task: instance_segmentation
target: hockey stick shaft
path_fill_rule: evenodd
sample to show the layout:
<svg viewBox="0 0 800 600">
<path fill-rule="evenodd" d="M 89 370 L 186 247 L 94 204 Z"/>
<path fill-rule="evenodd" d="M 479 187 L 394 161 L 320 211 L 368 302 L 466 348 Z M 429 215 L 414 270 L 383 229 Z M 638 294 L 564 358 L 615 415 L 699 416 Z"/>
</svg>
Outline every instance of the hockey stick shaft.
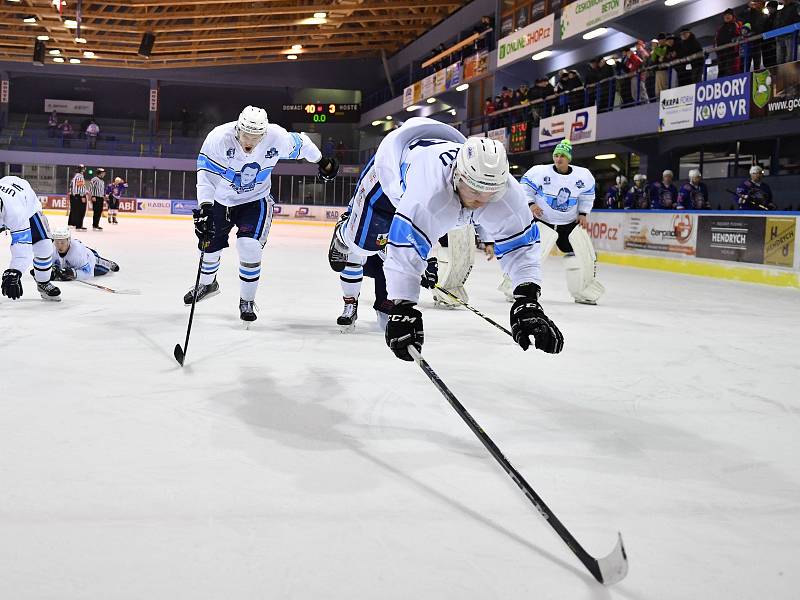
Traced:
<svg viewBox="0 0 800 600">
<path fill-rule="evenodd" d="M 414 346 L 409 346 L 408 350 L 413 359 L 484 446 L 516 484 L 537 510 L 598 582 L 608 584 L 616 583 L 627 574 L 627 558 L 619 535 L 618 545 L 609 557 L 600 560 L 606 564 L 601 566 L 600 562 L 588 553 L 561 522 L 525 479 L 508 460 L 499 448 L 449 389 Z"/>
<path fill-rule="evenodd" d="M 104 286 L 79 279 L 76 279 L 75 281 L 98 289 L 112 293 L 119 294 L 139 294 L 138 290 L 118 290 Z"/>
<path fill-rule="evenodd" d="M 436 283 L 436 289 L 437 289 L 456 301 L 469 310 L 506 334 L 513 338 L 513 333 L 498 323 L 467 303 L 445 288 Z"/>
<path fill-rule="evenodd" d="M 174 350 L 174 356 L 181 366 L 183 366 L 188 348 L 188 343 L 190 336 L 197 299 L 199 284 L 205 251 L 205 247 L 201 251 L 197 272 L 188 324 L 186 333 L 185 342 L 182 349 L 178 344 Z"/>
</svg>

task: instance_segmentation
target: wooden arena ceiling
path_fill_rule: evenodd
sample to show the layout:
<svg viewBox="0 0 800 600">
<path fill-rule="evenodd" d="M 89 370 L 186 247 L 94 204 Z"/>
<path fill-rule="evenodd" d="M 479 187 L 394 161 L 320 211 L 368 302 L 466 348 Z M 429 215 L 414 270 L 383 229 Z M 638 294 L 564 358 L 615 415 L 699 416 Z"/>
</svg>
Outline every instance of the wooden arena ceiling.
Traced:
<svg viewBox="0 0 800 600">
<path fill-rule="evenodd" d="M 59 15 L 58 0 L 0 0 L 0 60 L 32 62 L 36 36 L 47 35 L 45 64 L 52 64 L 56 57 L 49 52 L 58 50 L 67 63 L 77 58 L 85 65 L 128 68 L 166 68 L 284 62 L 290 54 L 296 55 L 298 61 L 360 58 L 379 55 L 382 50 L 389 54 L 399 50 L 471 0 L 131 0 L 81 1 L 81 36 L 86 43 L 75 42 L 76 30 L 65 25 L 75 18 L 79 0 L 65 0 Z M 144 32 L 156 35 L 150 59 L 136 55 Z M 327 13 L 324 20 L 314 17 L 319 12 Z M 24 23 L 25 18 L 36 18 L 36 23 Z M 291 49 L 296 43 L 303 46 L 298 52 Z M 96 54 L 94 58 L 86 58 L 85 51 Z"/>
</svg>

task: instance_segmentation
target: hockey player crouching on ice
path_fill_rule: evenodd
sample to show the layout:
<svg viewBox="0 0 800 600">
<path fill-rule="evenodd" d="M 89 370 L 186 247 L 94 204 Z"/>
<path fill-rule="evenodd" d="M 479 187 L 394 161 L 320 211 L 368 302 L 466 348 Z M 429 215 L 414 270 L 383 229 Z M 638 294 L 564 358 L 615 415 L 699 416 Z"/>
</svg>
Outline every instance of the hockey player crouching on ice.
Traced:
<svg viewBox="0 0 800 600">
<path fill-rule="evenodd" d="M 34 278 L 37 284 L 37 289 L 44 300 L 60 301 L 60 290 L 50 282 L 53 251 L 53 245 L 48 235 L 47 221 L 42 214 L 40 201 L 27 181 L 15 176 L 0 177 L 0 230 L 9 229 L 11 237 L 11 261 L 9 267 L 2 274 L 2 294 L 15 301 L 23 295 L 22 274 L 33 262 L 34 270 Z"/>
<path fill-rule="evenodd" d="M 319 150 L 304 133 L 289 133 L 279 125 L 268 123 L 266 110 L 248 105 L 240 115 L 238 121 L 220 125 L 209 133 L 203 144 L 197 160 L 197 196 L 199 208 L 193 211 L 195 231 L 199 239 L 199 249 L 205 249 L 197 295 L 197 301 L 218 293 L 219 287 L 215 277 L 220 265 L 221 251 L 227 247 L 230 231 L 236 226 L 237 248 L 239 256 L 240 292 L 240 318 L 246 323 L 256 320 L 254 303 L 260 275 L 262 254 L 272 222 L 274 202 L 270 194 L 272 170 L 280 159 L 305 160 L 319 164 L 319 177 L 326 181 L 332 180 L 338 172 L 338 165 L 334 158 L 323 158 Z M 184 304 L 192 304 L 194 291 L 193 287 L 184 297 Z"/>
<path fill-rule="evenodd" d="M 61 281 L 71 281 L 77 279 L 82 280 L 104 275 L 110 271 L 115 272 L 119 271 L 119 266 L 113 261 L 103 258 L 94 250 L 87 247 L 77 239 L 73 240 L 68 227 L 62 227 L 53 231 L 51 235 L 54 247 L 53 262 L 53 279 Z"/>
<path fill-rule="evenodd" d="M 466 138 L 452 126 L 426 118 L 412 118 L 381 141 L 374 158 L 362 172 L 348 218 L 337 224 L 329 252 L 332 269 L 340 271 L 351 256 L 361 257 L 378 254 L 384 241 L 387 246 L 384 267 L 388 297 L 393 303 L 385 332 L 386 343 L 399 359 L 412 360 L 408 346 L 420 350 L 424 340 L 422 313 L 414 307 L 418 301 L 421 277 L 427 268 L 432 243 L 454 227 L 472 222 L 480 225 L 495 242 L 495 251 L 505 272 L 512 277 L 517 298 L 511 310 L 510 319 L 515 341 L 526 351 L 531 344 L 530 336 L 534 337 L 535 347 L 549 353 L 559 353 L 563 347 L 563 336 L 554 323 L 546 316 L 538 302 L 540 290 L 539 233 L 531 218 L 524 192 L 519 183 L 510 176 L 505 149 L 497 141 L 486 138 Z"/>
<path fill-rule="evenodd" d="M 596 267 L 596 255 L 585 227 L 595 199 L 595 179 L 587 168 L 569 165 L 572 160 L 572 144 L 567 140 L 563 140 L 554 148 L 552 165 L 535 165 L 521 179 L 535 217 L 540 226 L 542 261 L 546 260 L 554 244 L 565 254 L 565 265 L 568 290 L 577 303 L 595 305 L 604 292 L 604 287 L 595 279 Z"/>
</svg>

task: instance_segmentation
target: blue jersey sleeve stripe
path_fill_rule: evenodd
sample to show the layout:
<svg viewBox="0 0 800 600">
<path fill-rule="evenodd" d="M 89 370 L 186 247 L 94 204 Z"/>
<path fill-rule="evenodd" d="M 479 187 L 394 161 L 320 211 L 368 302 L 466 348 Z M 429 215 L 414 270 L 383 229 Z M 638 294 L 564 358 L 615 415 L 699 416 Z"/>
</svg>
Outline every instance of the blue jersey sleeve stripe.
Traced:
<svg viewBox="0 0 800 600">
<path fill-rule="evenodd" d="M 391 224 L 388 236 L 389 243 L 396 246 L 403 247 L 411 247 L 415 249 L 418 255 L 426 261 L 431 249 L 431 245 L 424 234 L 422 234 L 407 220 L 396 214 Z"/>
<path fill-rule="evenodd" d="M 217 162 L 212 159 L 207 155 L 203 153 L 200 153 L 198 157 L 198 161 L 200 157 L 206 158 L 205 159 L 205 160 L 214 165 L 220 169 L 224 172 L 227 168 L 225 166 Z"/>
<path fill-rule="evenodd" d="M 521 247 L 530 245 L 539 241 L 540 237 L 538 227 L 534 224 L 530 224 L 525 230 L 514 236 L 495 242 L 495 253 L 498 258 Z"/>
<path fill-rule="evenodd" d="M 298 158 L 303 144 L 302 139 L 299 134 L 292 132 L 290 134 L 292 138 L 294 146 L 292 152 L 289 154 L 288 159 L 296 159 Z"/>
<path fill-rule="evenodd" d="M 535 184 L 533 181 L 526 177 L 523 177 L 520 181 L 520 183 L 527 185 L 533 189 L 537 194 L 541 194 L 542 192 L 542 187 Z"/>
<path fill-rule="evenodd" d="M 25 228 L 27 229 L 16 231 L 11 231 L 11 245 L 18 244 L 16 243 L 31 244 L 32 242 L 32 234 L 30 228 Z"/>
</svg>

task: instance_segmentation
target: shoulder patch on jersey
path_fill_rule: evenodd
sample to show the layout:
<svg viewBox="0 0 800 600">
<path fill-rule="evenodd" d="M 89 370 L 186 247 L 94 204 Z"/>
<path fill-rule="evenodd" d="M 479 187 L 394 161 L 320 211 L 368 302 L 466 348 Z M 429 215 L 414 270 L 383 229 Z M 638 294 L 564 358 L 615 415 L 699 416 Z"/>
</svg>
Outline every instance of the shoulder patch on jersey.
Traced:
<svg viewBox="0 0 800 600">
<path fill-rule="evenodd" d="M 578 180 L 576 183 L 576 187 L 579 189 L 583 189 L 585 186 L 584 182 L 582 180 Z"/>
<path fill-rule="evenodd" d="M 229 159 L 234 157 L 235 155 L 235 148 L 231 148 L 233 147 L 226 149 L 226 155 Z"/>
<path fill-rule="evenodd" d="M 278 156 L 279 152 L 276 147 L 272 147 L 266 152 L 265 157 L 265 158 L 270 159 L 275 157 Z"/>
<path fill-rule="evenodd" d="M 551 183 L 551 179 L 550 176 L 545 176 L 543 180 L 544 185 L 545 184 L 549 184 Z"/>
</svg>

